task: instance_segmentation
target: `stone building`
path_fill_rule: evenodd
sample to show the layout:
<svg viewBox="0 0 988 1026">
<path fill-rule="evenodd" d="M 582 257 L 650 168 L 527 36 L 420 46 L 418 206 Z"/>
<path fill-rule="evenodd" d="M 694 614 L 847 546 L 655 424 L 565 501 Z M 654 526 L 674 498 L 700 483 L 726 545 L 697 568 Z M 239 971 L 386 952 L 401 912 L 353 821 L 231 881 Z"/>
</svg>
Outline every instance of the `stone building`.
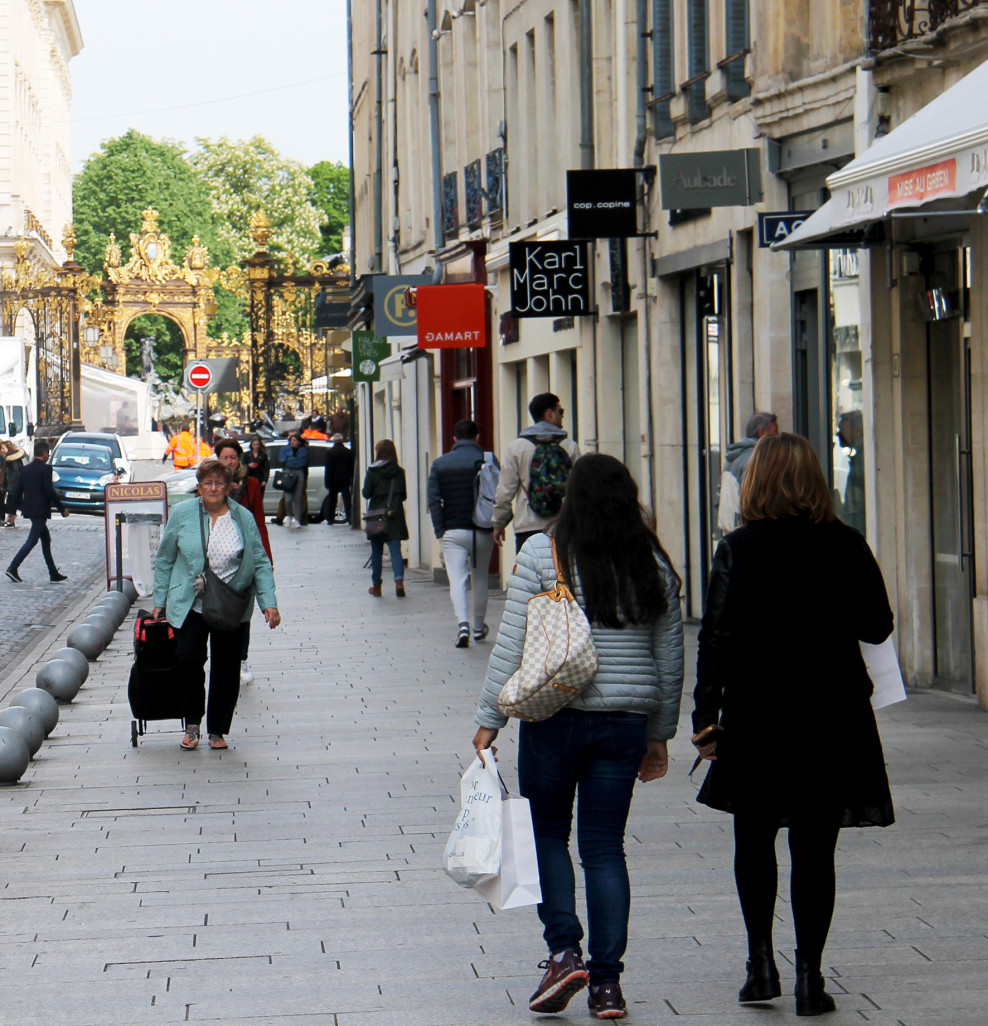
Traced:
<svg viewBox="0 0 988 1026">
<path fill-rule="evenodd" d="M 68 65 L 84 46 L 72 0 L 6 0 L 0 7 L 0 206 L 0 256 L 6 266 L 13 263 L 13 242 L 22 234 L 31 241 L 32 258 L 40 266 L 60 266 L 66 256 L 61 240 L 64 227 L 72 221 L 72 179 L 70 159 L 70 123 L 71 83 Z"/>
<path fill-rule="evenodd" d="M 453 421 L 475 415 L 487 444 L 501 451 L 526 423 L 529 396 L 548 389 L 562 396 L 567 428 L 583 449 L 609 452 L 627 462 L 656 514 L 661 535 L 683 576 L 686 613 L 700 615 L 709 563 L 717 541 L 716 504 L 723 454 L 756 409 L 777 413 L 781 425 L 811 439 L 829 476 L 841 516 L 865 533 L 883 566 L 897 617 L 897 641 L 907 681 L 987 696 L 988 622 L 986 552 L 988 473 L 983 443 L 988 421 L 981 404 L 985 298 L 977 255 L 982 229 L 972 191 L 914 198 L 905 210 L 959 212 L 955 218 L 856 217 L 848 231 L 831 217 L 835 182 L 913 114 L 988 58 L 984 37 L 988 4 L 959 0 L 923 17 L 905 0 L 778 0 L 758 5 L 745 0 L 430 0 L 426 14 L 386 0 L 353 3 L 353 71 L 357 274 L 428 274 L 436 280 L 482 282 L 490 292 L 490 344 L 480 349 L 416 352 L 413 338 L 396 339 L 385 382 L 366 390 L 367 432 L 396 436 L 403 462 L 422 490 L 431 458 L 448 447 Z M 509 244 L 568 239 L 567 170 L 640 168 L 638 234 L 591 243 L 592 316 L 512 317 Z M 974 100 L 955 128 L 972 146 L 945 156 L 977 162 L 985 119 Z M 438 568 L 438 553 L 422 508 L 409 558 Z M 894 168 L 906 176 L 939 150 L 929 140 L 914 144 Z"/>
</svg>

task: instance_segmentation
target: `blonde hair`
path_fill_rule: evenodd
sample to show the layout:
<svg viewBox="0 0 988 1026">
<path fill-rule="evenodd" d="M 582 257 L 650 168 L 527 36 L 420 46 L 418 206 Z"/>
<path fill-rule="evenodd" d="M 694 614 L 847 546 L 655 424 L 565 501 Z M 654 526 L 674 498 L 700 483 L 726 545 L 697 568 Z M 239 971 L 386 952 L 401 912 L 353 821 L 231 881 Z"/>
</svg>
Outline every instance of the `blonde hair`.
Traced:
<svg viewBox="0 0 988 1026">
<path fill-rule="evenodd" d="M 816 452 L 804 437 L 784 432 L 774 436 L 765 434 L 756 444 L 744 474 L 740 497 L 740 515 L 744 523 L 767 519 L 780 519 L 787 516 L 806 515 L 815 523 L 825 523 L 836 519 L 832 496 Z"/>
</svg>

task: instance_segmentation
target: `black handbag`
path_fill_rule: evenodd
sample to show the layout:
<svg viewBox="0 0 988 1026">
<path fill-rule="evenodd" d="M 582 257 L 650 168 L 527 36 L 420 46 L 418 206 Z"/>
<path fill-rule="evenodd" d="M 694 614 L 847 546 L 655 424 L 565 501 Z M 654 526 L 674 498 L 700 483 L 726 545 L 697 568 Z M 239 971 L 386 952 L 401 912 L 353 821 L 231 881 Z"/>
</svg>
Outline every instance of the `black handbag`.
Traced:
<svg viewBox="0 0 988 1026">
<path fill-rule="evenodd" d="M 387 533 L 395 484 L 396 479 L 392 478 L 385 507 L 369 510 L 363 515 L 365 535 L 369 539 L 381 537 Z"/>
<path fill-rule="evenodd" d="M 241 591 L 234 588 L 213 572 L 209 565 L 203 520 L 203 506 L 200 498 L 200 528 L 204 558 L 202 600 L 202 615 L 207 625 L 219 631 L 230 632 L 238 629 L 253 600 L 252 590 Z"/>
<path fill-rule="evenodd" d="M 299 475 L 297 471 L 293 469 L 283 469 L 275 472 L 273 484 L 275 488 L 288 492 L 290 492 L 294 490 L 298 481 Z"/>
</svg>

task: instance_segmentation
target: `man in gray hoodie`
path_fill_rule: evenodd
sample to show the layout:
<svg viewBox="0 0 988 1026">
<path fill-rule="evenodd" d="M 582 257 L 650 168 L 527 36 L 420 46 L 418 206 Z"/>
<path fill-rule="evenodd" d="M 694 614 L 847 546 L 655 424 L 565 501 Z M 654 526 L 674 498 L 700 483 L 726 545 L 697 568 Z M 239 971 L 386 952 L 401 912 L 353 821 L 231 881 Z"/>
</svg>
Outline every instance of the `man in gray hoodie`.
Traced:
<svg viewBox="0 0 988 1026">
<path fill-rule="evenodd" d="M 535 423 L 525 429 L 508 447 L 503 457 L 499 481 L 495 499 L 493 521 L 495 542 L 499 547 L 504 544 L 506 524 L 513 521 L 516 553 L 528 538 L 543 531 L 552 523 L 554 516 L 537 515 L 530 507 L 528 490 L 530 481 L 532 458 L 540 442 L 553 441 L 557 443 L 572 463 L 581 454 L 578 447 L 562 428 L 564 411 L 557 395 L 548 392 L 534 396 L 529 405 L 529 411 Z"/>
<path fill-rule="evenodd" d="M 738 523 L 740 487 L 749 461 L 757 441 L 764 435 L 777 435 L 779 430 L 776 414 L 757 411 L 749 420 L 746 426 L 744 439 L 728 444 L 721 482 L 718 489 L 717 525 L 725 535 L 736 528 Z M 734 481 L 726 481 L 727 475 L 731 475 Z"/>
</svg>

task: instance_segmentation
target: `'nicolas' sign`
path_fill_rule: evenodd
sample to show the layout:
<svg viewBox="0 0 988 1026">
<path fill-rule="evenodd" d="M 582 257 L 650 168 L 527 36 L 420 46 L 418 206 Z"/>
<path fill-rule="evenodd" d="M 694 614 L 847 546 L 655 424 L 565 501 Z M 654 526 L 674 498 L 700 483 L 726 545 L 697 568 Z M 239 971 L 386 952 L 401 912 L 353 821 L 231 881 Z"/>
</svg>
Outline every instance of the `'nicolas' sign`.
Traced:
<svg viewBox="0 0 988 1026">
<path fill-rule="evenodd" d="M 509 247 L 512 314 L 518 318 L 578 316 L 591 313 L 591 294 L 588 265 L 587 243 L 578 241 L 512 242 Z"/>
</svg>

